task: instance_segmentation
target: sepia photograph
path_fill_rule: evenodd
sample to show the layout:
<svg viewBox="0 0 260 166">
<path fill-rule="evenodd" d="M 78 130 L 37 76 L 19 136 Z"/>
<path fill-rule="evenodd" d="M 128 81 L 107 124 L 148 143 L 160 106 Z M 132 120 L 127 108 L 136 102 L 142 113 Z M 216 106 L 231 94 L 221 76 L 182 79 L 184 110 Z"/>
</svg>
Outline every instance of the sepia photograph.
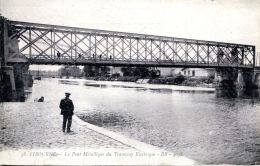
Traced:
<svg viewBox="0 0 260 166">
<path fill-rule="evenodd" d="M 0 165 L 260 165 L 260 0 L 112 0 L 0 0 Z"/>
</svg>

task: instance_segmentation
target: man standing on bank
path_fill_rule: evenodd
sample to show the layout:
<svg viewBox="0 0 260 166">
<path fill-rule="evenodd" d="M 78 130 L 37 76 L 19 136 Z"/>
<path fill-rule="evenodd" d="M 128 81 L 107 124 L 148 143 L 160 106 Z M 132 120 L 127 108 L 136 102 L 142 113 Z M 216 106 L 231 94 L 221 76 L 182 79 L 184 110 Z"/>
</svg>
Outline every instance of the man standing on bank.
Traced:
<svg viewBox="0 0 260 166">
<path fill-rule="evenodd" d="M 71 94 L 66 92 L 65 95 L 66 97 L 60 101 L 60 106 L 59 106 L 61 110 L 61 115 L 63 115 L 63 120 L 62 131 L 65 132 L 66 126 L 67 123 L 67 132 L 71 132 L 70 127 L 71 127 L 72 119 L 74 108 L 74 107 L 73 103 L 71 99 L 69 99 L 69 97 Z"/>
</svg>

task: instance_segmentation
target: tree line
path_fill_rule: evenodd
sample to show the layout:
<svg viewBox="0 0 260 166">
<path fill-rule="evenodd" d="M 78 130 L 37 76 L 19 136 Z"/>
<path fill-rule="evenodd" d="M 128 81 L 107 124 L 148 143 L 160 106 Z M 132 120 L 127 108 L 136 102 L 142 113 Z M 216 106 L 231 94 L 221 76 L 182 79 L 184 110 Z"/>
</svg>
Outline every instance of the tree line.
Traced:
<svg viewBox="0 0 260 166">
<path fill-rule="evenodd" d="M 87 65 L 83 67 L 83 70 L 82 70 L 77 66 L 64 66 L 60 69 L 59 70 L 61 76 L 72 77 L 83 77 L 81 76 L 89 77 L 108 76 L 110 76 L 111 68 L 112 67 L 106 66 L 95 66 Z M 121 67 L 121 71 L 124 77 L 125 76 L 136 76 L 144 78 L 147 77 L 157 77 L 161 74 L 160 73 L 159 71 L 154 69 L 150 69 L 146 67 Z M 119 76 L 119 73 L 114 73 L 114 76 Z"/>
</svg>

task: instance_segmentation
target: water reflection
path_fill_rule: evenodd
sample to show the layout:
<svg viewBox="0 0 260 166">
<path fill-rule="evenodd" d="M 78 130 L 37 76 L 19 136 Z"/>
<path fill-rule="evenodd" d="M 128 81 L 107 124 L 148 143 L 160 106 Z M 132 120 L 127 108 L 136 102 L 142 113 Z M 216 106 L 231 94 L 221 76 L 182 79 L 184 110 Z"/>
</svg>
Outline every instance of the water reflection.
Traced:
<svg viewBox="0 0 260 166">
<path fill-rule="evenodd" d="M 168 89 L 164 88 L 163 89 L 157 88 L 159 89 L 155 88 L 149 88 L 150 91 L 154 93 L 163 93 L 168 94 L 166 93 L 171 93 L 174 91 L 172 89 Z"/>
<path fill-rule="evenodd" d="M 238 96 L 242 98 L 259 98 L 260 96 L 260 90 L 258 89 L 242 89 L 238 91 Z"/>
<path fill-rule="evenodd" d="M 149 90 L 146 88 L 139 88 L 135 89 L 137 91 L 144 92 Z"/>
<path fill-rule="evenodd" d="M 122 114 L 119 112 L 104 112 L 100 113 L 96 112 L 89 112 L 91 113 L 79 114 L 77 115 L 83 120 L 94 125 L 96 125 L 100 127 L 107 126 L 105 127 L 118 126 L 124 127 L 128 126 L 132 126 L 130 125 L 134 122 L 133 117 L 130 116 L 126 114 Z"/>
<path fill-rule="evenodd" d="M 25 100 L 24 102 L 27 101 L 27 100 L 30 96 L 32 93 L 32 88 L 28 88 L 30 87 L 24 89 L 26 90 L 24 92 Z"/>
<path fill-rule="evenodd" d="M 98 84 L 88 83 L 84 83 L 85 86 L 93 87 L 106 88 L 107 86 L 108 85 L 102 84 Z"/>
<path fill-rule="evenodd" d="M 176 89 L 164 88 L 160 88 L 144 87 L 133 85 L 135 86 L 119 85 L 108 84 L 96 83 L 90 82 L 86 82 L 85 81 L 84 86 L 94 87 L 103 88 L 120 88 L 129 89 L 133 89 L 137 91 L 149 91 L 155 93 L 166 93 L 164 94 L 175 92 L 173 91 L 177 91 L 181 93 L 215 93 L 214 91 L 210 90 L 186 90 Z"/>
<path fill-rule="evenodd" d="M 221 88 L 217 88 L 216 91 L 216 97 L 219 98 L 256 98 L 256 99 L 260 97 L 260 93 L 259 89 L 240 89 L 232 88 L 226 89 L 228 88 L 223 89 Z"/>
<path fill-rule="evenodd" d="M 80 84 L 79 81 L 65 80 L 58 80 L 58 83 L 61 84 L 75 85 L 79 85 Z"/>
<path fill-rule="evenodd" d="M 136 91 L 149 91 L 153 93 L 162 93 L 167 94 L 175 92 L 182 93 L 187 93 L 196 94 L 194 93 L 202 94 L 204 93 L 209 94 L 213 94 L 216 92 L 214 91 L 198 90 L 180 90 L 176 89 L 162 88 L 139 88 L 141 89 L 136 89 Z"/>
<path fill-rule="evenodd" d="M 233 88 L 228 88 L 230 89 L 224 88 L 216 88 L 216 97 L 221 98 L 234 98 L 238 97 L 237 89 Z"/>
<path fill-rule="evenodd" d="M 144 87 L 132 86 L 122 85 L 118 85 L 108 84 L 110 85 L 106 84 L 95 83 L 91 82 L 93 83 L 89 82 L 85 82 L 84 84 L 85 86 L 98 87 L 105 88 L 103 87 L 116 88 L 124 88 L 137 89 L 142 88 Z"/>
<path fill-rule="evenodd" d="M 119 85 L 111 85 L 111 87 L 118 88 L 124 88 L 137 89 L 142 88 L 144 87 L 133 86 Z"/>
<path fill-rule="evenodd" d="M 212 91 L 198 90 L 175 90 L 178 91 L 180 93 L 187 93 L 196 94 L 194 93 L 199 94 L 214 94 L 215 92 L 216 91 Z"/>
</svg>

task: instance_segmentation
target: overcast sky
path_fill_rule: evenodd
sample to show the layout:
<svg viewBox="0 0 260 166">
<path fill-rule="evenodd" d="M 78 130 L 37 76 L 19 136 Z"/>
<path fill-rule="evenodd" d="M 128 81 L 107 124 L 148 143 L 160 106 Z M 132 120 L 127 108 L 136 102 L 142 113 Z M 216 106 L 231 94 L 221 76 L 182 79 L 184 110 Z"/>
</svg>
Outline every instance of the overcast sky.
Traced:
<svg viewBox="0 0 260 166">
<path fill-rule="evenodd" d="M 246 44 L 255 45 L 258 52 L 260 51 L 260 0 L 170 0 L 0 0 L 0 10 L 1 14 L 11 20 L 30 22 L 51 24 L 80 27 L 128 32 L 168 36 L 208 40 Z"/>
</svg>

